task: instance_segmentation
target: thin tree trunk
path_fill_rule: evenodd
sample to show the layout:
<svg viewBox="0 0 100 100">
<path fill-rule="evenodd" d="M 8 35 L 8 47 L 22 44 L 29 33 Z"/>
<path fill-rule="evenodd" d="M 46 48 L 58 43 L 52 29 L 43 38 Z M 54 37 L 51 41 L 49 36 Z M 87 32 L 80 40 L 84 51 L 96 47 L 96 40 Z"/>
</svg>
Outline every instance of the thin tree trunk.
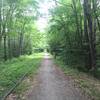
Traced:
<svg viewBox="0 0 100 100">
<path fill-rule="evenodd" d="M 95 18 L 97 21 L 99 32 L 100 30 L 100 22 L 98 16 L 96 12 L 97 10 L 97 0 L 92 0 L 93 4 L 93 10 Z"/>
<path fill-rule="evenodd" d="M 88 52 L 85 57 L 86 68 L 87 66 L 89 70 L 91 66 L 91 65 L 90 57 L 91 59 L 90 54 L 89 50 L 90 52 L 89 45 L 89 39 L 88 28 L 87 15 L 87 7 L 86 3 L 87 5 L 87 0 L 84 0 L 83 9 L 84 7 L 84 40 L 86 52 Z"/>
<path fill-rule="evenodd" d="M 6 34 L 4 37 L 4 60 L 7 61 L 7 52 L 6 41 Z"/>
<path fill-rule="evenodd" d="M 91 64 L 91 69 L 94 70 L 95 68 L 96 62 L 95 55 L 96 55 L 94 51 L 95 51 L 95 45 L 94 40 L 95 36 L 94 38 L 93 27 L 93 21 L 91 11 L 91 2 L 89 1 L 87 1 L 87 11 L 88 9 L 87 14 L 88 25 L 89 31 L 89 44 L 90 50 Z"/>
<path fill-rule="evenodd" d="M 23 53 L 23 49 L 22 51 L 23 47 L 23 33 L 20 33 L 19 46 L 19 55 L 22 55 Z"/>
<path fill-rule="evenodd" d="M 2 41 L 2 20 L 1 16 L 2 18 L 1 11 L 1 5 L 0 7 L 0 49 L 1 47 L 2 42 L 1 44 Z"/>
<path fill-rule="evenodd" d="M 11 53 L 11 45 L 10 36 L 8 34 L 8 55 L 10 60 L 12 58 Z"/>
<path fill-rule="evenodd" d="M 78 45 L 81 46 L 82 44 L 81 37 L 80 33 L 81 35 L 80 29 L 78 17 L 76 5 L 75 0 L 72 0 L 73 4 L 73 10 L 75 15 L 76 25 L 77 29 L 76 27 L 76 34 L 78 41 Z"/>
</svg>

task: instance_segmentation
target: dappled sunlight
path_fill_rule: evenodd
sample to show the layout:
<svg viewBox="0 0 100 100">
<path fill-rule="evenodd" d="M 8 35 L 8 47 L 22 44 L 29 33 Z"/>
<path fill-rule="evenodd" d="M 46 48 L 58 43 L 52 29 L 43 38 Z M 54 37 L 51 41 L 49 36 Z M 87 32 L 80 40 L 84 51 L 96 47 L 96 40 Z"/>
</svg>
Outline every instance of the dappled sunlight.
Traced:
<svg viewBox="0 0 100 100">
<path fill-rule="evenodd" d="M 20 59 L 32 59 L 43 58 L 43 57 L 45 53 L 43 52 L 41 53 L 34 53 L 30 55 L 24 55 L 19 58 Z"/>
</svg>

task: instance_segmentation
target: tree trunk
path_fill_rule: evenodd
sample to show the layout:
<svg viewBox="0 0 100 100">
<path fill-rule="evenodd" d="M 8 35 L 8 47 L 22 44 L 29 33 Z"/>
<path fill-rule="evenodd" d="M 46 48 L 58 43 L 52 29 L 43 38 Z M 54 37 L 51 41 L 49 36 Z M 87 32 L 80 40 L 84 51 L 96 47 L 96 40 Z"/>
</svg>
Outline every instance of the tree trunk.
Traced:
<svg viewBox="0 0 100 100">
<path fill-rule="evenodd" d="M 6 34 L 4 37 L 4 60 L 7 61 L 7 51 L 6 40 Z"/>
<path fill-rule="evenodd" d="M 96 65 L 96 61 L 95 56 L 96 55 L 95 48 L 95 42 L 94 44 L 95 37 L 94 33 L 95 34 L 93 31 L 93 20 L 91 12 L 92 12 L 91 5 L 91 1 L 84 0 L 84 4 L 86 8 L 85 9 L 86 11 L 86 15 L 88 23 L 88 31 L 89 29 L 88 33 L 89 45 L 90 61 L 90 66 L 92 70 L 94 70 Z"/>
<path fill-rule="evenodd" d="M 19 46 L 19 55 L 22 55 L 23 53 L 23 49 L 22 51 L 23 47 L 23 33 L 20 33 Z"/>
<path fill-rule="evenodd" d="M 87 7 L 86 3 L 87 5 L 87 0 L 84 0 L 83 9 L 84 7 L 84 41 L 86 52 L 88 52 L 85 56 L 85 64 L 87 65 L 85 65 L 89 70 L 91 66 L 91 65 L 90 57 L 91 59 L 90 54 L 89 50 L 90 52 L 89 45 L 89 33 L 88 35 L 89 31 L 88 33 L 88 27 L 87 14 Z"/>
<path fill-rule="evenodd" d="M 11 45 L 10 36 L 8 34 L 8 55 L 10 60 L 12 58 L 11 49 Z"/>
<path fill-rule="evenodd" d="M 1 48 L 2 36 L 2 19 L 1 16 L 2 18 L 1 11 L 1 4 L 0 7 L 0 48 Z"/>
<path fill-rule="evenodd" d="M 78 41 L 77 43 L 79 47 L 80 46 L 81 48 L 82 44 L 81 34 L 80 29 L 79 22 L 78 18 L 79 20 L 78 15 L 76 5 L 76 4 L 75 0 L 72 0 L 73 4 L 73 10 L 75 15 L 76 25 L 76 36 L 78 37 L 76 37 Z"/>
</svg>

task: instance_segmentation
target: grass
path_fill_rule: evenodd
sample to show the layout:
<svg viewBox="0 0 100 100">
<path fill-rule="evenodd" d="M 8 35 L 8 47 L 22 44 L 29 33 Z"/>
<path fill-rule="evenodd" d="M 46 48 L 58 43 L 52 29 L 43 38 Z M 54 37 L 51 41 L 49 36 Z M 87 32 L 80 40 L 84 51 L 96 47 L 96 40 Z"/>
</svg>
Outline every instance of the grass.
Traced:
<svg viewBox="0 0 100 100">
<path fill-rule="evenodd" d="M 70 78 L 74 80 L 75 86 L 79 87 L 80 88 L 84 91 L 84 93 L 88 94 L 92 99 L 90 100 L 100 100 L 100 80 L 97 79 L 93 77 L 89 74 L 81 72 L 80 71 L 69 66 L 65 65 L 64 64 L 60 59 L 56 59 L 55 62 L 63 71 L 65 74 L 66 75 L 70 77 Z"/>
<path fill-rule="evenodd" d="M 29 71 L 29 72 L 28 76 L 32 74 L 32 75 L 36 73 L 40 63 L 43 56 L 43 53 L 37 53 L 39 54 L 34 54 L 29 56 L 25 55 L 27 56 L 22 56 L 18 58 L 15 58 L 10 61 L 8 61 L 4 63 L 1 62 L 0 65 L 0 98 L 1 98 L 10 90 L 23 75 Z"/>
</svg>

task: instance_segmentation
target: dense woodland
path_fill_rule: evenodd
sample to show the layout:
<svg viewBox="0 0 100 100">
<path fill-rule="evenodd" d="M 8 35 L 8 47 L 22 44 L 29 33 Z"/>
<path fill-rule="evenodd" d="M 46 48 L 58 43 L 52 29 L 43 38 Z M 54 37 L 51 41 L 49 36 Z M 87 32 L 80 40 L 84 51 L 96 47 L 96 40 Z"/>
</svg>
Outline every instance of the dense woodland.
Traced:
<svg viewBox="0 0 100 100">
<path fill-rule="evenodd" d="M 100 57 L 100 1 L 98 0 L 54 0 L 55 4 L 54 8 L 50 9 L 49 24 L 47 28 L 48 34 L 47 33 L 48 39 L 48 48 L 51 53 L 56 56 L 59 56 L 65 63 L 65 64 L 73 66 L 86 71 L 91 71 L 100 70 L 100 65 L 99 61 Z M 27 54 L 31 54 L 33 50 L 33 46 L 35 49 L 43 37 L 40 33 L 37 28 L 38 26 L 35 25 L 37 19 L 39 15 L 38 8 L 38 2 L 35 0 L 0 0 L 0 59 L 4 61 L 12 59 L 14 57 L 18 57 L 21 55 Z M 41 43 L 41 47 L 43 46 Z"/>
<path fill-rule="evenodd" d="M 15 98 L 18 94 L 18 99 L 15 100 L 20 100 L 24 99 L 22 95 L 28 92 L 26 91 L 29 87 L 30 89 L 34 87 L 33 85 L 39 86 L 38 83 L 45 83 L 40 86 L 44 86 L 43 92 L 46 97 L 51 97 L 44 93 L 49 90 L 49 88 L 51 92 L 57 87 L 57 94 L 59 89 L 63 90 L 59 87 L 65 88 L 65 81 L 68 85 L 72 82 L 73 86 L 75 80 L 75 86 L 83 89 L 82 93 L 86 91 L 86 94 L 89 94 L 92 98 L 93 96 L 98 99 L 90 99 L 93 100 L 100 100 L 100 80 L 97 79 L 98 78 L 100 79 L 100 0 L 0 0 L 0 100 L 6 100 L 7 96 L 11 94 Z M 40 71 L 43 73 L 43 79 L 39 78 L 34 81 L 34 76 L 36 76 L 37 71 L 41 64 L 41 62 L 44 62 L 44 68 L 47 68 Z M 55 77 L 61 75 L 59 70 L 55 70 L 57 66 L 61 68 L 63 72 L 67 77 L 66 80 L 61 83 L 56 80 L 55 78 L 63 80 L 59 77 Z M 51 85 L 52 81 L 47 87 L 46 85 L 47 90 L 45 92 L 44 90 L 45 84 L 53 80 L 55 80 L 53 83 L 56 81 L 58 85 L 55 84 Z M 41 32 L 40 26 L 36 24 L 41 18 L 40 25 L 46 26 Z M 45 55 L 48 56 L 46 59 L 42 60 L 44 56 L 44 51 L 48 51 L 50 54 Z M 50 58 L 52 53 L 55 59 L 48 59 L 49 56 Z M 45 79 L 45 74 L 48 80 L 44 81 Z M 73 81 L 66 82 L 71 79 Z M 41 79 L 44 82 L 40 82 Z M 23 99 L 19 99 L 19 97 L 22 98 Z M 95 76 L 96 78 L 92 77 Z M 64 78 L 65 80 L 65 75 Z M 50 88 L 49 87 L 50 84 Z M 53 88 L 54 85 L 54 89 Z"/>
<path fill-rule="evenodd" d="M 35 24 L 39 14 L 38 9 L 37 11 L 38 6 L 38 2 L 34 0 L 0 0 L 0 60 L 4 60 L 4 61 L 12 59 L 14 57 L 19 57 L 21 55 L 27 54 L 31 54 L 33 49 L 33 47 L 35 47 L 37 46 L 39 41 L 41 40 L 42 36 L 38 30 L 36 25 Z"/>
<path fill-rule="evenodd" d="M 54 9 L 50 10 L 51 14 L 50 20 L 49 23 L 49 28 L 48 30 L 49 38 L 48 42 L 50 46 L 50 49 L 51 53 L 55 55 L 55 57 L 59 57 L 63 60 L 65 64 L 78 68 L 85 71 L 93 71 L 93 72 L 98 70 L 99 71 L 100 69 L 100 0 L 58 0 L 54 0 L 56 5 L 56 6 Z"/>
</svg>

